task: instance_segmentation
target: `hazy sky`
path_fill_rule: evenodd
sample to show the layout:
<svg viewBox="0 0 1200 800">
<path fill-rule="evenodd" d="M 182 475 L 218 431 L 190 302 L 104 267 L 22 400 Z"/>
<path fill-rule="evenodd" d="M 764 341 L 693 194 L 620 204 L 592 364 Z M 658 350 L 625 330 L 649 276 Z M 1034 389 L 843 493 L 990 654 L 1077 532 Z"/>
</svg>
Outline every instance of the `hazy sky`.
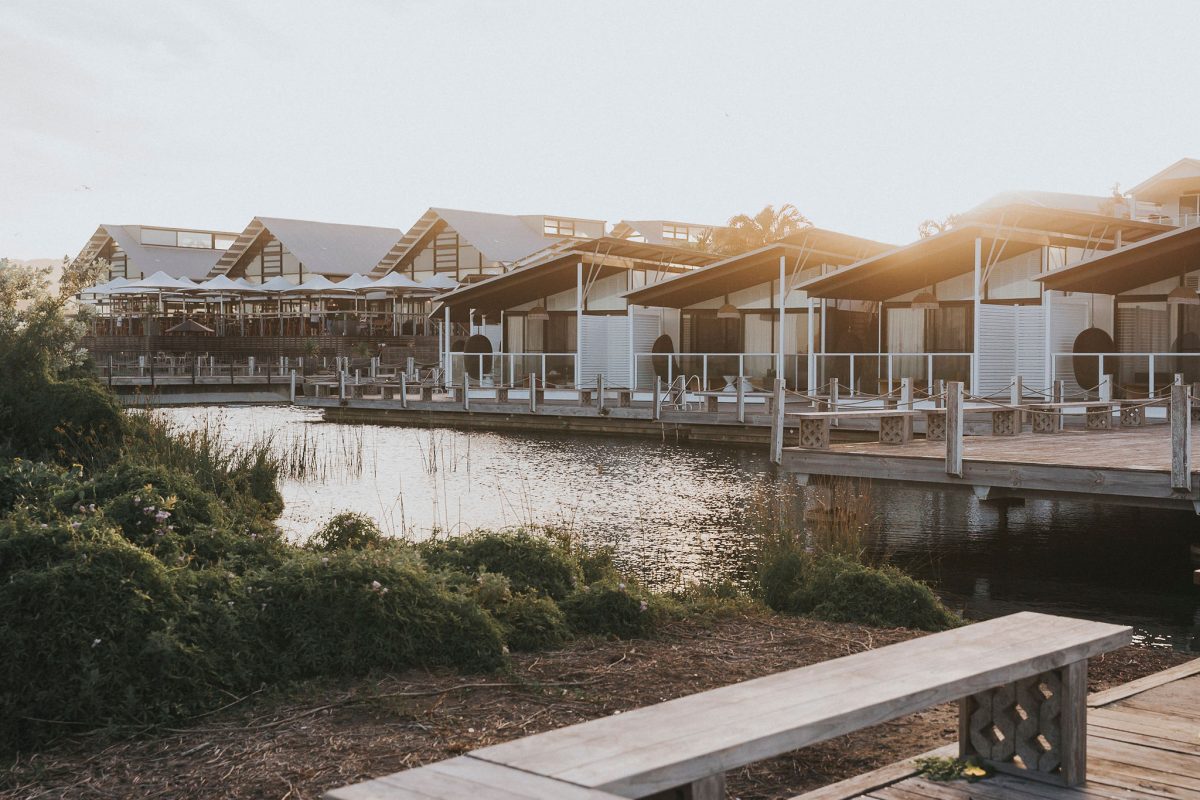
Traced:
<svg viewBox="0 0 1200 800">
<path fill-rule="evenodd" d="M 913 239 L 919 220 L 966 209 L 999 190 L 1036 189 L 1103 194 L 1117 181 L 1127 188 L 1182 156 L 1200 156 L 1200 2 L 700 2 L 256 2 L 252 0 L 128 1 L 3 0 L 0 10 L 0 255 L 22 258 L 74 255 L 101 221 L 240 229 L 256 214 L 407 228 L 431 204 L 491 211 L 718 222 L 769 203 L 793 202 L 818 225 L 899 243 Z"/>
</svg>

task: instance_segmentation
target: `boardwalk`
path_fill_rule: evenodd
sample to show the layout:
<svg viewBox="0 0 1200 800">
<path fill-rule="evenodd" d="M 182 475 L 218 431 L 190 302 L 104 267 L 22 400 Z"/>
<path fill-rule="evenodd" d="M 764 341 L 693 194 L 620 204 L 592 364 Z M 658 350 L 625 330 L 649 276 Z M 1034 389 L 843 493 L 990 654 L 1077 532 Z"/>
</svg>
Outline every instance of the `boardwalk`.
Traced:
<svg viewBox="0 0 1200 800">
<path fill-rule="evenodd" d="M 910 763 L 899 764 L 806 794 L 795 800 L 1010 800 L 1200 800 L 1200 659 L 1089 698 L 1087 782 L 1072 790 L 1016 777 L 997 776 L 972 784 L 961 781 L 935 782 L 914 776 Z"/>
<path fill-rule="evenodd" d="M 784 448 L 782 468 L 798 475 L 850 477 L 909 484 L 933 484 L 974 490 L 980 498 L 991 499 L 1006 496 L 1041 496 L 1078 497 L 1096 501 L 1200 511 L 1200 472 L 1194 471 L 1191 492 L 1171 489 L 1171 443 L 1169 425 L 1149 424 L 1143 427 L 1102 431 L 1068 430 L 1053 434 L 1023 433 L 1017 436 L 966 436 L 963 441 L 963 477 L 946 473 L 946 442 L 917 439 L 902 445 L 889 445 L 876 442 L 834 443 L 826 450 Z M 1193 464 L 1200 464 L 1200 433 L 1192 433 Z"/>
</svg>

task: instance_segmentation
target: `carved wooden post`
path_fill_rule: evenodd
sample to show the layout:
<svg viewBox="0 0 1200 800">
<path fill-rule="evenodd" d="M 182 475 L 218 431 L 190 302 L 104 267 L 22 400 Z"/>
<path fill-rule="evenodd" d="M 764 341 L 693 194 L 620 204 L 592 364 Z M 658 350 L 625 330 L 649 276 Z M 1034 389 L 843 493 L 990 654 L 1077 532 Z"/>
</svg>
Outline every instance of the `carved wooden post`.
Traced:
<svg viewBox="0 0 1200 800">
<path fill-rule="evenodd" d="M 962 462 L 963 458 L 963 382 L 953 381 L 948 384 L 946 400 L 946 473 L 962 478 L 963 472 Z"/>
<path fill-rule="evenodd" d="M 1191 425 L 1190 400 L 1187 386 L 1176 384 L 1171 386 L 1170 409 L 1171 441 L 1172 454 L 1171 461 L 1171 474 L 1172 488 L 1178 490 L 1191 490 Z"/>
<path fill-rule="evenodd" d="M 400 376 L 400 395 L 401 409 L 407 410 L 408 406 L 407 374 L 402 372 Z"/>
</svg>

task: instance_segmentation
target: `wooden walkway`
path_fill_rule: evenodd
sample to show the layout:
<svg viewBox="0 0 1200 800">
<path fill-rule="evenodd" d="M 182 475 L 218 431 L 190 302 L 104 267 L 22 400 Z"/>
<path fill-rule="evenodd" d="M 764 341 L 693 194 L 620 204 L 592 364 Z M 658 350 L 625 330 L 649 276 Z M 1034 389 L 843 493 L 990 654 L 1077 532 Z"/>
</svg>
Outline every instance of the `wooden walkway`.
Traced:
<svg viewBox="0 0 1200 800">
<path fill-rule="evenodd" d="M 1087 781 L 1076 788 L 1065 788 L 1001 774 L 978 782 L 934 782 L 915 776 L 911 762 L 904 762 L 805 794 L 797 800 L 1037 800 L 1200 800 L 1200 659 L 1089 697 Z M 936 753 L 953 756 L 954 746 Z"/>
<path fill-rule="evenodd" d="M 1095 431 L 1072 429 L 1051 434 L 1022 433 L 1016 436 L 968 436 L 963 439 L 963 477 L 946 472 L 946 442 L 917 439 L 899 446 L 876 442 L 834 443 L 826 450 L 784 447 L 781 466 L 787 471 L 803 476 L 827 476 L 857 478 L 906 484 L 930 484 L 974 490 L 981 499 L 1032 496 L 1072 497 L 1119 504 L 1167 507 L 1200 512 L 1200 471 L 1193 470 L 1191 491 L 1171 489 L 1171 428 L 1164 424 L 1148 424 L 1143 427 Z M 1200 464 L 1200 428 L 1191 437 L 1193 464 Z"/>
</svg>

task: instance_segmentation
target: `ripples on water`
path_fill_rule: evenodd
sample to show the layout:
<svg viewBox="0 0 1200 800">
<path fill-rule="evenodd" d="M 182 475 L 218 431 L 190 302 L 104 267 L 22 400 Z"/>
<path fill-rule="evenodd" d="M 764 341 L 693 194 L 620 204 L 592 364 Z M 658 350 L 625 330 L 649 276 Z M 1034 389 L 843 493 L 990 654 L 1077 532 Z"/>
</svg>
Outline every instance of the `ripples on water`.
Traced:
<svg viewBox="0 0 1200 800">
<path fill-rule="evenodd" d="M 285 479 L 281 487 L 287 506 L 279 523 L 293 540 L 303 541 L 333 513 L 349 509 L 372 515 L 389 534 L 419 540 L 437 529 L 451 533 L 526 524 L 569 526 L 587 543 L 614 546 L 622 566 L 659 587 L 702 578 L 738 577 L 766 519 L 780 509 L 801 520 L 809 491 L 773 474 L 763 454 L 753 451 L 632 440 L 478 432 L 322 423 L 320 413 L 288 407 L 171 408 L 161 412 L 177 425 L 218 427 L 229 441 L 253 441 L 269 435 L 280 454 L 305 467 L 306 477 Z M 877 486 L 868 489 L 873 510 L 868 546 L 933 584 L 972 617 L 988 617 L 1028 609 L 1134 624 L 1142 638 L 1183 649 L 1200 647 L 1200 591 L 1192 585 L 1193 549 L 1200 549 L 1200 526 L 1195 516 L 1181 512 L 1113 507 L 1066 501 L 1032 501 L 1022 504 L 980 504 L 968 493 L 944 493 Z"/>
</svg>

